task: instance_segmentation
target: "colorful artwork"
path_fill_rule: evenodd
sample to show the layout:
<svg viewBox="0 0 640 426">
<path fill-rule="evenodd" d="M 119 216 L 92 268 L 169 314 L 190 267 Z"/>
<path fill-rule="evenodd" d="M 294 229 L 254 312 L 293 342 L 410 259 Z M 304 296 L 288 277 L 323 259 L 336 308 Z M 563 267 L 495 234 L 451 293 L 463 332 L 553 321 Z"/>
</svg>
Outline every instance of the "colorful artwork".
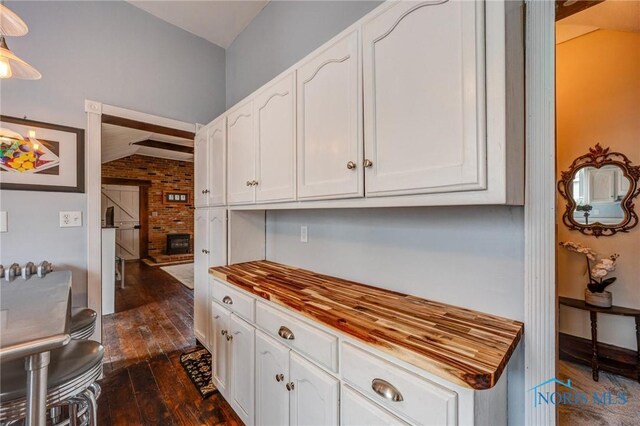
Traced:
<svg viewBox="0 0 640 426">
<path fill-rule="evenodd" d="M 59 144 L 58 142 L 39 140 L 35 138 L 36 132 L 32 131 L 27 139 L 16 133 L 6 128 L 0 128 L 0 170 L 5 171 L 23 173 L 38 173 L 59 166 L 59 157 L 53 150 L 48 147 L 57 148 Z M 58 170 L 52 172 L 57 175 Z"/>
</svg>

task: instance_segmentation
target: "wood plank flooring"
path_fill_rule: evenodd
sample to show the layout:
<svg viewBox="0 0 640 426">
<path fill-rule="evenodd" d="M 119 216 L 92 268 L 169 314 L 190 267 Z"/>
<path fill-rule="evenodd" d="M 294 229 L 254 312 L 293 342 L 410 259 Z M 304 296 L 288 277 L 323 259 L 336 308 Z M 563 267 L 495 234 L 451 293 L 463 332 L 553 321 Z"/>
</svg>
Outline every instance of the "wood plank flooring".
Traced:
<svg viewBox="0 0 640 426">
<path fill-rule="evenodd" d="M 193 331 L 193 291 L 188 289 L 159 268 L 149 266 L 141 262 L 128 262 L 126 266 L 126 288 L 116 290 L 116 313 L 103 318 L 103 343 L 105 347 L 104 376 L 100 383 L 103 391 L 99 401 L 98 422 L 100 426 L 119 425 L 242 425 L 241 421 L 222 397 L 218 393 L 203 400 L 181 366 L 179 360 L 181 353 L 196 347 Z"/>
</svg>

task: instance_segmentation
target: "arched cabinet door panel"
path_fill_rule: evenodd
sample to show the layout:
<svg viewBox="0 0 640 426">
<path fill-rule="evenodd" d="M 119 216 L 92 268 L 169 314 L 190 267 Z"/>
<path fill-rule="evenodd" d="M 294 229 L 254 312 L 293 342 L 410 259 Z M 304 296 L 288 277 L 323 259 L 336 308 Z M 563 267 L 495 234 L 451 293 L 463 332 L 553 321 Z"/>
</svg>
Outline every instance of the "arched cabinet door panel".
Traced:
<svg viewBox="0 0 640 426">
<path fill-rule="evenodd" d="M 335 378 L 294 352 L 290 352 L 290 383 L 291 389 L 290 394 L 290 425 L 308 425 L 329 426 L 338 424 L 339 381 Z"/>
<path fill-rule="evenodd" d="M 207 130 L 206 128 L 199 131 L 196 135 L 194 142 L 194 207 L 200 207 L 207 206 L 209 201 L 207 190 L 209 185 L 209 167 L 208 163 L 209 155 L 209 146 L 207 136 Z"/>
<path fill-rule="evenodd" d="M 362 31 L 364 94 L 364 123 L 366 196 L 375 196 L 479 190 L 486 188 L 486 123 L 484 2 L 480 1 L 446 1 L 394 2 L 363 23 Z"/>
<path fill-rule="evenodd" d="M 209 180 L 208 205 L 213 206 L 221 206 L 225 205 L 226 199 L 225 195 L 226 191 L 226 118 L 224 116 L 215 121 L 208 131 L 209 163 Z"/>
<path fill-rule="evenodd" d="M 250 99 L 232 110 L 227 115 L 227 139 L 228 161 L 228 187 L 227 196 L 229 204 L 245 204 L 254 202 L 255 186 L 249 184 L 255 180 L 254 170 L 255 158 L 253 103 Z"/>
<path fill-rule="evenodd" d="M 363 195 L 362 152 L 362 98 L 358 32 L 353 31 L 323 50 L 315 54 L 297 69 L 297 182 L 299 199 L 313 199 L 358 197 Z"/>
</svg>

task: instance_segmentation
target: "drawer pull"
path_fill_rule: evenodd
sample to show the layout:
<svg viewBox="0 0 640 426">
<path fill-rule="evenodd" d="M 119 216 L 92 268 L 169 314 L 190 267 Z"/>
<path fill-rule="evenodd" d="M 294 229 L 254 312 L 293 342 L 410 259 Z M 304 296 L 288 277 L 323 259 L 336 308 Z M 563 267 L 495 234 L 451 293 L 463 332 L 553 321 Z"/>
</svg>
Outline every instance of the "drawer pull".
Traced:
<svg viewBox="0 0 640 426">
<path fill-rule="evenodd" d="M 233 304 L 233 300 L 229 296 L 225 296 L 222 300 L 225 304 L 231 305 Z"/>
<path fill-rule="evenodd" d="M 403 401 L 402 395 L 393 385 L 388 382 L 384 380 L 379 378 L 375 378 L 372 382 L 372 389 L 379 395 L 391 401 L 398 402 Z"/>
<path fill-rule="evenodd" d="M 286 327 L 285 326 L 281 326 L 278 331 L 278 335 L 284 339 L 289 340 L 294 340 L 294 335 L 292 331 Z"/>
<path fill-rule="evenodd" d="M 277 374 L 275 377 L 277 382 L 280 382 L 284 380 L 284 375 L 282 374 Z"/>
</svg>

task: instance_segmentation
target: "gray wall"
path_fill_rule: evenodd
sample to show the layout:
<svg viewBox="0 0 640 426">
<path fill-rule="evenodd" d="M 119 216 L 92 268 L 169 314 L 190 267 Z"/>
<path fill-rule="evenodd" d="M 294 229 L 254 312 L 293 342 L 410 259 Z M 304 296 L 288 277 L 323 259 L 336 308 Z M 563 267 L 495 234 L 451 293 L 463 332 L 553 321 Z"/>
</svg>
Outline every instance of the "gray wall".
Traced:
<svg viewBox="0 0 640 426">
<path fill-rule="evenodd" d="M 271 1 L 232 43 L 226 51 L 226 66 L 227 84 L 226 89 L 227 109 L 286 69 L 344 29 L 381 3 L 376 1 Z"/>
<path fill-rule="evenodd" d="M 9 47 L 44 74 L 40 81 L 7 80 L 0 84 L 0 110 L 2 114 L 77 127 L 85 128 L 84 99 L 91 99 L 122 107 L 190 122 L 206 123 L 225 110 L 225 81 L 224 50 L 204 40 L 154 17 L 124 2 L 71 2 L 63 1 L 23 2 L 6 2 L 28 24 L 30 31 L 25 37 L 7 39 Z M 0 234 L 0 263 L 50 260 L 60 269 L 71 269 L 74 274 L 74 305 L 83 304 L 86 298 L 86 228 L 58 228 L 58 212 L 62 210 L 86 210 L 86 195 L 78 194 L 8 191 L 0 191 L 0 210 L 9 211 L 9 232 Z"/>
<path fill-rule="evenodd" d="M 523 209 L 516 207 L 467 207 L 285 211 L 272 211 L 267 213 L 267 259 L 313 270 L 520 320 L 524 318 L 524 228 Z M 232 105 L 302 58 L 373 8 L 376 3 L 347 2 L 271 2 L 238 37 L 227 51 L 227 107 Z M 519 346 L 509 366 L 509 423 L 519 425 L 524 424 L 524 368 L 523 345 Z M 309 243 L 299 243 L 300 225 L 308 225 Z"/>
</svg>

